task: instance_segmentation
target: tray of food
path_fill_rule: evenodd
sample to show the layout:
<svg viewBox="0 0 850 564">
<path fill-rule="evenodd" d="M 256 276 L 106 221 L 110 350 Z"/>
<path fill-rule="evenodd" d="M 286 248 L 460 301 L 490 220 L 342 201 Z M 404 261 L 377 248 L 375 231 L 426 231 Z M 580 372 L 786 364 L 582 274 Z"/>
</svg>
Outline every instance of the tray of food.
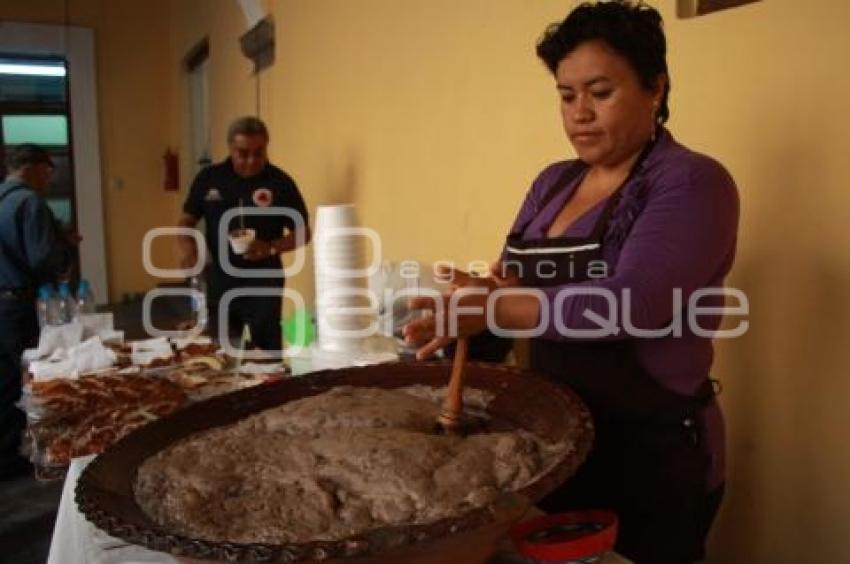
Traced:
<svg viewBox="0 0 850 564">
<path fill-rule="evenodd" d="M 65 467 L 73 457 L 99 453 L 107 446 L 137 427 L 174 411 L 186 403 L 188 397 L 179 386 L 165 379 L 138 374 L 123 375 L 115 372 L 71 379 L 59 378 L 42 382 L 33 382 L 28 385 L 25 394 L 28 418 L 26 435 L 29 439 L 32 460 L 39 467 Z"/>
<path fill-rule="evenodd" d="M 269 363 L 255 367 L 237 367 L 211 342 L 160 342 L 147 341 L 140 345 L 132 342 L 117 348 L 117 365 L 92 373 L 40 380 L 27 379 L 19 406 L 26 412 L 28 421 L 24 444 L 41 480 L 59 479 L 72 458 L 98 453 L 131 431 L 188 404 L 221 394 L 277 380 L 286 375 L 283 365 Z M 130 359 L 134 357 L 145 364 L 133 364 Z"/>
<path fill-rule="evenodd" d="M 159 551 L 212 561 L 332 561 L 356 558 L 360 561 L 479 562 L 524 510 L 570 476 L 588 455 L 594 429 L 587 409 L 573 393 L 551 381 L 509 367 L 470 363 L 464 399 L 467 414 L 477 422 L 466 435 L 446 435 L 433 432 L 451 367 L 441 363 L 398 363 L 327 371 L 235 392 L 196 403 L 136 430 L 115 443 L 89 465 L 80 478 L 76 492 L 77 503 L 85 517 L 112 536 Z"/>
</svg>

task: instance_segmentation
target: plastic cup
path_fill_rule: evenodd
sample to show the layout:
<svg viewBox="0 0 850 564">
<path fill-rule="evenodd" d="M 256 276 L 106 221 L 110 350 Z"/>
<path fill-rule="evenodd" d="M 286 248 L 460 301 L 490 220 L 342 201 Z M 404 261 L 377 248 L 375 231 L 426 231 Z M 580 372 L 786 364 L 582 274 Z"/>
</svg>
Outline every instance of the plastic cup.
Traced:
<svg viewBox="0 0 850 564">
<path fill-rule="evenodd" d="M 321 237 L 326 230 L 338 227 L 354 227 L 358 225 L 356 212 L 354 204 L 341 204 L 337 205 L 324 205 L 318 206 L 316 216 L 316 236 Z"/>
<path fill-rule="evenodd" d="M 229 238 L 232 250 L 235 254 L 240 255 L 245 254 L 253 241 L 255 240 L 256 234 L 255 230 L 249 228 L 247 229 L 242 229 L 233 231 L 229 234 Z"/>
</svg>

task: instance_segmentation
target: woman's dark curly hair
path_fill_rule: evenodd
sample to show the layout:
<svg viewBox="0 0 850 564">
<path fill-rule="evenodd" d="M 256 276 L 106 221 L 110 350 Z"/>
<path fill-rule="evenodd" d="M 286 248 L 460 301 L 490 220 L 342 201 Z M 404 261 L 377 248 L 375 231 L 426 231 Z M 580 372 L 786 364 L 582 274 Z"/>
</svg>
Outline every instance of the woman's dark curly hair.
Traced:
<svg viewBox="0 0 850 564">
<path fill-rule="evenodd" d="M 570 12 L 564 21 L 550 25 L 537 44 L 536 52 L 554 75 L 561 60 L 583 43 L 596 40 L 602 41 L 626 59 L 637 74 L 644 88 L 653 89 L 660 74 L 667 75 L 666 46 L 662 18 L 658 11 L 642 2 L 634 2 L 630 0 L 616 0 L 604 2 L 585 2 Z M 663 124 L 669 117 L 668 98 L 670 85 L 668 77 L 657 116 L 658 123 Z"/>
</svg>

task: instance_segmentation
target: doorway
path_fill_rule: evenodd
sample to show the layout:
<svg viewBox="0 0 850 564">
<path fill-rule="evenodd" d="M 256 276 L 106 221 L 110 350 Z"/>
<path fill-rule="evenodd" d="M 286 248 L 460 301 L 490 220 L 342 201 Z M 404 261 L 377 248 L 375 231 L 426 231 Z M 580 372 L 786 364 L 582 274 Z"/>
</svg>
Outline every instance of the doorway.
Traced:
<svg viewBox="0 0 850 564">
<path fill-rule="evenodd" d="M 187 80 L 188 108 L 191 160 L 191 172 L 193 176 L 202 169 L 212 164 L 210 142 L 209 95 L 209 41 L 205 39 L 188 52 L 184 64 Z"/>
</svg>

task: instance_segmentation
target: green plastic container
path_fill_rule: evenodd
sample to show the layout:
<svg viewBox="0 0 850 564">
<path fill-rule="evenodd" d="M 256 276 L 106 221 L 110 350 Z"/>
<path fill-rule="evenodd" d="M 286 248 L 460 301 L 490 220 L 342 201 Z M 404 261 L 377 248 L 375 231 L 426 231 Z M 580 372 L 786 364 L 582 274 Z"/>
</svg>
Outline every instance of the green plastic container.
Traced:
<svg viewBox="0 0 850 564">
<path fill-rule="evenodd" d="M 315 340 L 315 328 L 312 315 L 306 309 L 299 309 L 290 316 L 280 321 L 284 341 L 286 346 L 301 347 L 309 347 Z"/>
</svg>

